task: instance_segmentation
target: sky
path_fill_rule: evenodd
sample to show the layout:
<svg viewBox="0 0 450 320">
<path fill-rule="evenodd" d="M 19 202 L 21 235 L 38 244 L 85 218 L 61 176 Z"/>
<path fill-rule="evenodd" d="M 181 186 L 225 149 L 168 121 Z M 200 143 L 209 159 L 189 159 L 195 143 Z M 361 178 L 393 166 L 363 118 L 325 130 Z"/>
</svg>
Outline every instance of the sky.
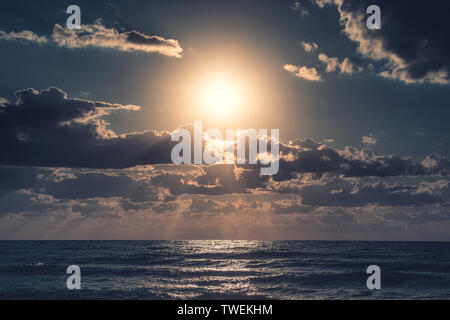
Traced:
<svg viewBox="0 0 450 320">
<path fill-rule="evenodd" d="M 16 1 L 4 0 L 0 7 L 0 239 L 297 239 L 348 240 L 450 240 L 450 161 L 450 116 L 450 50 L 447 2 L 339 0 L 262 1 Z M 262 176 L 258 165 L 207 164 L 175 164 L 171 161 L 172 133 L 179 128 L 191 129 L 195 120 L 202 120 L 204 129 L 279 129 L 280 169 L 274 176 Z M 366 25 L 368 5 L 378 5 L 381 12 L 381 29 L 369 30 Z M 81 9 L 81 29 L 68 29 L 66 8 L 74 3 Z"/>
</svg>

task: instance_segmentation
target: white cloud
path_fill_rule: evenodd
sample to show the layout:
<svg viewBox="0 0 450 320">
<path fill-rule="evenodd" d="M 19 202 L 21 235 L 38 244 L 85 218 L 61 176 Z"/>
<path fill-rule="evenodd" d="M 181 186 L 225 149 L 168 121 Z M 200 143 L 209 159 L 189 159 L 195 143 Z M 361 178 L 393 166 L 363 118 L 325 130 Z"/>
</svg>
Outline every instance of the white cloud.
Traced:
<svg viewBox="0 0 450 320">
<path fill-rule="evenodd" d="M 326 65 L 326 72 L 333 72 L 339 69 L 340 73 L 352 75 L 355 69 L 354 65 L 350 60 L 349 58 L 343 58 L 345 59 L 341 62 L 338 58 L 334 57 L 329 57 L 325 54 L 321 52 L 318 56 L 319 61 Z M 357 69 L 360 70 L 360 68 Z"/>
<path fill-rule="evenodd" d="M 326 55 L 327 54 L 321 53 L 318 56 L 319 61 L 320 61 L 326 65 L 326 72 L 332 72 L 336 71 L 337 67 L 339 66 L 339 62 L 338 58 L 331 58 Z"/>
<path fill-rule="evenodd" d="M 69 48 L 78 48 L 91 46 L 96 47 L 114 48 L 123 51 L 133 51 L 154 52 L 171 57 L 181 57 L 183 49 L 180 46 L 177 40 L 167 39 L 157 36 L 148 36 L 135 31 L 120 33 L 117 30 L 108 28 L 97 22 L 96 24 L 90 25 L 82 25 L 80 29 L 75 29 L 71 30 L 56 24 L 53 29 L 52 38 L 57 45 Z"/>
<path fill-rule="evenodd" d="M 10 32 L 8 33 L 4 31 L 0 30 L 0 40 L 21 40 L 43 44 L 48 42 L 48 39 L 44 36 L 39 36 L 34 33 L 31 31 L 26 30 L 18 32 Z"/>
<path fill-rule="evenodd" d="M 318 74 L 317 69 L 313 67 L 309 68 L 308 68 L 304 66 L 300 67 L 288 64 L 287 64 L 282 68 L 284 69 L 291 73 L 296 77 L 311 81 L 322 81 L 322 77 Z"/>
<path fill-rule="evenodd" d="M 315 2 L 317 6 L 321 7 L 319 8 L 324 8 L 325 6 L 333 3 L 335 1 L 331 0 L 313 0 L 313 2 Z"/>
<path fill-rule="evenodd" d="M 302 42 L 301 44 L 305 51 L 308 52 L 312 52 L 318 49 L 318 45 L 316 43 L 312 42 L 313 43 Z"/>
<path fill-rule="evenodd" d="M 354 70 L 354 66 L 352 62 L 347 58 L 346 58 L 341 62 L 340 67 L 340 73 L 349 74 L 351 75 L 352 74 Z"/>
<path fill-rule="evenodd" d="M 113 48 L 122 51 L 138 51 L 150 53 L 158 53 L 170 57 L 180 58 L 182 54 L 183 50 L 178 41 L 173 39 L 166 39 L 162 37 L 154 35 L 146 35 L 136 31 L 120 32 L 115 29 L 103 26 L 99 20 L 95 24 L 89 25 L 82 25 L 80 29 L 74 29 L 72 30 L 65 28 L 58 24 L 54 25 L 52 33 L 50 37 L 37 35 L 31 31 L 10 32 L 0 31 L 0 40 L 20 40 L 43 44 L 52 42 L 61 47 L 71 48 L 96 47 Z"/>
</svg>

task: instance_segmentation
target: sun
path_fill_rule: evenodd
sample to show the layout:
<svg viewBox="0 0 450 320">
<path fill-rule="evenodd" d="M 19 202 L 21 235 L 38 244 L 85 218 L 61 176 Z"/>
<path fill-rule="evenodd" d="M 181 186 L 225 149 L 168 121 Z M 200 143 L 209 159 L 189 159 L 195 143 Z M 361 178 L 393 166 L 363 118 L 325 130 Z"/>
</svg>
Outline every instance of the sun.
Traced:
<svg viewBox="0 0 450 320">
<path fill-rule="evenodd" d="M 239 84 L 223 74 L 209 79 L 202 87 L 200 91 L 200 104 L 205 114 L 218 118 L 229 118 L 235 116 L 241 106 L 243 102 L 243 95 L 239 88 Z"/>
</svg>

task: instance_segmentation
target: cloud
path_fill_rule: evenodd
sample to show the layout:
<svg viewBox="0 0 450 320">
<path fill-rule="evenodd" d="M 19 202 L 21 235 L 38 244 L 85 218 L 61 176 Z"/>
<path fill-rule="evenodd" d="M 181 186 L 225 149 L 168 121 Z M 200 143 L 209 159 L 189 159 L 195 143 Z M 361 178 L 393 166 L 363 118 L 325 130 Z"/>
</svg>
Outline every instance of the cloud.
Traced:
<svg viewBox="0 0 450 320">
<path fill-rule="evenodd" d="M 301 44 L 305 51 L 308 52 L 312 52 L 318 49 L 318 45 L 316 43 L 312 42 L 313 43 L 302 42 Z"/>
<path fill-rule="evenodd" d="M 329 58 L 326 54 L 320 53 L 318 56 L 319 61 L 320 61 L 325 64 L 326 64 L 326 72 L 332 72 L 336 70 L 339 65 L 339 60 L 336 58 Z"/>
<path fill-rule="evenodd" d="M 0 139 L 2 143 L 0 158 L 0 165 L 87 168 L 125 168 L 153 164 L 171 164 L 171 151 L 176 142 L 171 141 L 171 133 L 164 131 L 149 131 L 127 133 L 119 135 L 109 128 L 103 117 L 113 112 L 138 111 L 140 107 L 133 105 L 124 105 L 99 101 L 71 98 L 62 90 L 54 87 L 43 90 L 25 89 L 16 92 L 17 102 L 7 102 L 0 110 Z M 280 169 L 278 174 L 271 178 L 278 180 L 291 179 L 294 174 L 307 172 L 319 174 L 328 173 L 343 174 L 347 176 L 385 176 L 437 174 L 446 175 L 450 172 L 450 165 L 447 158 L 437 155 L 428 155 L 421 164 L 412 158 L 393 155 L 376 155 L 372 150 L 347 147 L 342 150 L 334 149 L 311 139 L 293 140 L 288 144 L 280 143 Z M 204 174 L 198 176 L 198 180 L 188 184 L 182 176 L 173 176 L 177 184 L 168 187 L 173 188 L 177 185 L 180 190 L 203 190 L 203 193 L 228 193 L 262 186 L 268 180 L 259 176 L 260 167 L 256 165 L 219 165 L 202 167 Z M 374 142 L 374 137 L 369 135 L 363 140 L 367 143 Z M 192 126 L 184 127 L 192 131 Z"/>
<path fill-rule="evenodd" d="M 405 231 L 416 227 L 415 239 L 444 239 L 448 232 L 443 226 L 450 226 L 450 216 L 448 212 L 450 197 L 449 184 L 450 163 L 447 158 L 437 155 L 429 155 L 421 162 L 392 155 L 375 155 L 372 150 L 347 147 L 343 150 L 333 149 L 311 139 L 298 139 L 286 144 L 280 143 L 280 173 L 272 177 L 260 176 L 258 166 L 218 164 L 210 166 L 202 165 L 173 165 L 163 155 L 170 147 L 156 149 L 147 142 L 153 136 L 145 136 L 135 144 L 125 135 L 126 144 L 115 145 L 112 151 L 102 146 L 118 137 L 115 133 L 95 135 L 96 147 L 91 149 L 93 127 L 88 125 L 96 122 L 106 112 L 137 110 L 137 107 L 75 99 L 71 99 L 59 89 L 51 88 L 43 91 L 28 89 L 19 91 L 17 103 L 7 103 L 5 112 L 0 113 L 1 128 L 9 132 L 13 127 L 30 133 L 37 138 L 31 141 L 21 134 L 22 143 L 16 154 L 9 153 L 10 160 L 25 154 L 29 159 L 28 166 L 0 166 L 0 233 L 2 239 L 21 239 L 64 238 L 72 239 L 103 238 L 196 238 L 200 237 L 261 239 L 287 237 L 292 239 L 334 237 L 345 231 L 345 236 L 366 239 L 370 235 L 393 239 L 406 237 Z M 115 154 L 124 154 L 128 159 L 126 169 L 111 169 Z M 1 131 L 2 152 L 16 143 L 6 139 L 5 131 Z M 156 153 L 144 161 L 145 165 L 132 165 L 137 163 L 142 151 Z M 52 164 L 71 166 L 70 159 L 75 162 L 73 167 L 35 167 L 39 165 L 49 165 L 49 159 L 42 153 L 52 158 Z M 66 131 L 59 131 L 56 122 L 68 127 Z M 72 133 L 72 124 L 82 125 Z M 37 124 L 35 119 L 40 119 L 45 125 Z M 74 139 L 67 142 L 67 134 Z M 158 141 L 164 146 L 167 140 Z"/>
<path fill-rule="evenodd" d="M 324 8 L 327 5 L 333 4 L 334 0 L 313 0 L 313 2 L 315 2 L 320 8 Z"/>
<path fill-rule="evenodd" d="M 166 163 L 170 161 L 170 154 L 173 143 L 168 132 L 149 131 L 119 135 L 110 129 L 102 117 L 113 112 L 124 111 L 137 111 L 140 107 L 133 105 L 125 105 L 71 98 L 60 89 L 53 87 L 45 90 L 25 89 L 16 92 L 17 101 L 13 103 L 7 103 L 0 113 L 0 138 L 2 142 L 2 151 L 0 155 L 0 165 L 12 165 L 107 168 L 116 168 L 131 167 L 139 164 Z"/>
<path fill-rule="evenodd" d="M 52 33 L 50 37 L 44 36 L 38 36 L 31 31 L 11 32 L 0 31 L 0 40 L 19 40 L 43 44 L 53 42 L 58 46 L 72 49 L 76 48 L 93 47 L 112 48 L 126 52 L 137 51 L 149 53 L 158 53 L 170 57 L 181 58 L 183 50 L 178 41 L 173 39 L 166 39 L 162 37 L 154 35 L 147 35 L 134 30 L 125 32 L 120 32 L 115 29 L 104 27 L 99 19 L 95 24 L 87 25 L 82 25 L 80 29 L 75 29 L 71 30 L 58 24 L 54 25 Z"/>
<path fill-rule="evenodd" d="M 375 145 L 377 143 L 377 139 L 372 136 L 374 135 L 367 135 L 369 136 L 364 136 L 362 137 L 362 141 L 364 144 L 371 145 Z"/>
<path fill-rule="evenodd" d="M 6 106 L 6 105 L 9 101 L 6 99 L 2 97 L 0 97 L 0 107 Z"/>
<path fill-rule="evenodd" d="M 422 162 L 418 162 L 414 159 L 410 157 L 401 157 L 389 154 L 385 155 L 376 155 L 371 149 L 359 149 L 354 147 L 348 146 L 341 150 L 336 150 L 311 139 L 305 139 L 292 141 L 288 144 L 280 144 L 280 168 L 278 174 L 272 177 L 278 181 L 291 179 L 298 173 L 312 173 L 321 175 L 325 173 L 341 174 L 348 177 L 355 177 L 372 176 L 381 177 L 411 175 L 438 175 L 447 176 L 450 172 L 450 162 L 446 157 L 432 154 L 427 156 Z"/>
<path fill-rule="evenodd" d="M 372 2 L 368 0 L 363 1 L 355 0 L 315 0 L 316 4 L 321 8 L 328 4 L 333 4 L 337 6 L 340 17 L 340 21 L 344 28 L 343 31 L 349 39 L 357 43 L 359 52 L 364 58 L 385 63 L 379 69 L 378 74 L 383 77 L 391 79 L 396 79 L 408 84 L 426 82 L 444 84 L 448 84 L 450 79 L 449 73 L 450 67 L 450 47 L 448 43 L 449 26 L 446 22 L 446 10 L 441 10 L 434 6 L 424 6 L 422 1 L 409 1 L 407 5 L 408 10 L 405 9 L 406 4 L 400 1 L 384 1 L 380 4 L 382 21 L 380 30 L 369 30 L 366 26 L 366 20 L 368 16 L 365 11 Z"/>
<path fill-rule="evenodd" d="M 362 70 L 362 67 L 355 68 L 354 64 L 347 57 L 342 61 L 335 57 L 329 57 L 323 53 L 319 53 L 318 58 L 321 63 L 325 65 L 325 72 L 334 72 L 338 70 L 342 74 L 353 74 L 355 70 L 360 71 Z M 283 68 L 284 69 L 292 74 L 296 77 L 311 81 L 322 81 L 323 79 L 316 68 L 314 67 L 309 68 L 305 66 L 301 67 L 289 64 L 285 64 Z M 314 43 L 309 44 L 309 43 L 302 42 L 302 46 L 303 46 L 306 52 L 311 52 L 317 50 L 318 46 Z"/>
<path fill-rule="evenodd" d="M 353 74 L 354 68 L 354 66 L 352 62 L 348 58 L 344 58 L 340 65 L 340 73 L 349 74 Z M 361 69 L 358 69 L 358 71 L 361 71 Z"/>
<path fill-rule="evenodd" d="M 59 88 L 49 88 L 44 90 L 24 89 L 17 92 L 15 102 L 4 101 L 0 113 L 0 138 L 2 142 L 0 157 L 0 231 L 1 239 L 20 238 L 135 238 L 193 237 L 238 238 L 279 238 L 283 236 L 293 238 L 335 236 L 341 232 L 361 239 L 381 232 L 384 237 L 392 230 L 392 237 L 399 237 L 403 229 L 419 228 L 423 238 L 432 237 L 443 239 L 449 232 L 442 226 L 450 226 L 448 209 L 450 205 L 450 161 L 445 157 L 431 153 L 420 162 L 412 158 L 393 155 L 377 155 L 372 150 L 349 147 L 339 150 L 310 139 L 297 139 L 287 143 L 280 142 L 280 169 L 278 174 L 270 177 L 260 175 L 259 165 L 172 165 L 170 155 L 173 145 L 167 132 L 146 131 L 119 135 L 110 129 L 102 117 L 113 112 L 138 111 L 138 106 L 71 98 Z M 434 226 L 434 233 L 427 233 L 430 225 Z M 200 230 L 212 230 L 206 234 Z"/>
<path fill-rule="evenodd" d="M 366 181 L 360 179 L 348 178 L 343 178 L 331 176 L 325 176 L 319 179 L 306 181 L 294 179 L 286 183 L 281 183 L 275 187 L 278 192 L 287 193 L 293 193 L 300 196 L 302 205 L 306 206 L 321 207 L 325 206 L 338 207 L 360 207 L 369 205 L 390 206 L 410 206 L 441 205 L 446 203 L 450 198 L 449 188 L 450 182 L 447 180 L 438 180 L 434 182 L 418 182 L 417 179 L 411 184 L 370 179 Z"/>
<path fill-rule="evenodd" d="M 333 72 L 337 70 L 338 69 L 340 69 L 340 73 L 348 74 L 352 74 L 354 70 L 354 66 L 350 59 L 346 58 L 341 62 L 338 58 L 334 57 L 332 58 L 321 52 L 318 56 L 319 61 L 326 65 L 326 72 Z"/>
<path fill-rule="evenodd" d="M 414 131 L 416 132 L 412 132 L 412 135 L 416 136 L 423 137 L 426 135 L 423 131 Z"/>
<path fill-rule="evenodd" d="M 192 190 L 174 195 L 166 188 L 156 184 L 154 178 L 158 177 L 159 181 L 169 181 L 171 175 L 178 175 L 190 183 L 207 174 L 202 183 L 212 183 L 213 175 L 220 176 L 221 168 L 207 173 L 192 167 L 157 165 L 153 166 L 140 166 L 129 169 L 88 169 L 11 167 L 0 166 L 0 175 L 6 179 L 0 180 L 0 233 L 2 239 L 25 239 L 62 238 L 66 239 L 115 238 L 149 239 L 174 238 L 243 238 L 252 239 L 289 238 L 293 239 L 334 238 L 343 232 L 346 238 L 366 239 L 371 236 L 387 239 L 404 239 L 409 234 L 414 234 L 414 239 L 448 239 L 450 186 L 450 179 L 442 177 L 360 178 L 348 178 L 331 175 L 316 176 L 307 173 L 283 182 L 271 181 L 265 188 L 257 187 L 252 193 L 203 194 Z"/>
<path fill-rule="evenodd" d="M 94 47 L 99 47 L 114 48 L 123 51 L 131 51 L 154 52 L 168 56 L 180 58 L 183 50 L 180 46 L 177 40 L 171 39 L 167 39 L 157 36 L 149 36 L 135 31 L 125 32 L 121 33 L 114 29 L 106 27 L 99 23 L 91 25 L 82 25 L 80 29 L 75 29 L 71 30 L 56 24 L 53 29 L 52 38 L 57 45 L 69 48 Z"/>
<path fill-rule="evenodd" d="M 427 174 L 435 174 L 436 172 L 440 172 L 441 174 L 445 176 L 450 175 L 450 162 L 447 158 L 440 155 L 434 154 L 430 154 L 421 162 L 421 166 L 424 168 L 424 172 Z"/>
<path fill-rule="evenodd" d="M 310 81 L 322 81 L 322 77 L 318 74 L 317 69 L 313 67 L 309 68 L 304 66 L 300 67 L 288 64 L 287 64 L 282 68 L 291 73 L 296 77 L 304 79 Z"/>
<path fill-rule="evenodd" d="M 291 9 L 299 13 L 302 17 L 305 16 L 309 15 L 309 11 L 298 1 L 296 1 L 291 7 Z"/>
<path fill-rule="evenodd" d="M 43 36 L 39 36 L 34 33 L 31 31 L 26 30 L 19 32 L 7 32 L 0 30 L 0 40 L 10 40 L 23 41 L 34 42 L 40 44 L 44 44 L 48 42 L 48 41 L 47 37 Z"/>
</svg>

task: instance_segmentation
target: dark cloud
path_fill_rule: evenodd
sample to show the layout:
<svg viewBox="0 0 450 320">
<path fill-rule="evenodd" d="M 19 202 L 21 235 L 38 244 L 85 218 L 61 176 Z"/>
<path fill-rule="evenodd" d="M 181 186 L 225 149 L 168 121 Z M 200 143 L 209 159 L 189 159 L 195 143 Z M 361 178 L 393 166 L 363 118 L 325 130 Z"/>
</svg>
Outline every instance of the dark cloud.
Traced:
<svg viewBox="0 0 450 320">
<path fill-rule="evenodd" d="M 16 92 L 17 102 L 5 102 L 0 111 L 0 138 L 2 142 L 0 165 L 10 165 L 52 167 L 93 168 L 126 168 L 142 165 L 171 163 L 171 151 L 176 142 L 169 141 L 172 135 L 168 132 L 148 131 L 118 135 L 110 129 L 102 117 L 116 111 L 139 111 L 139 106 L 115 104 L 104 102 L 70 98 L 60 89 L 54 87 L 44 90 L 25 89 Z M 368 176 L 431 175 L 435 174 L 446 175 L 450 172 L 450 163 L 447 158 L 437 155 L 430 155 L 420 164 L 415 159 L 393 155 L 376 155 L 372 150 L 347 147 L 343 150 L 336 150 L 311 139 L 293 140 L 290 144 L 280 143 L 280 171 L 272 178 L 279 181 L 291 179 L 298 173 L 312 172 L 317 174 L 330 173 L 343 174 L 347 176 Z M 206 193 L 226 193 L 241 192 L 245 189 L 263 187 L 270 177 L 260 177 L 258 165 L 217 165 L 213 166 L 202 166 L 204 174 L 198 177 L 197 184 L 185 184 L 176 192 L 174 184 L 170 186 L 175 193 L 188 189 L 201 189 Z M 193 126 L 183 126 L 188 130 L 193 134 Z"/>
<path fill-rule="evenodd" d="M 40 91 L 28 88 L 17 92 L 17 102 L 5 104 L 0 113 L 0 138 L 2 142 L 2 151 L 0 155 L 0 165 L 9 165 L 63 167 L 118 168 L 130 167 L 141 164 L 162 163 L 169 163 L 171 149 L 173 144 L 170 140 L 170 134 L 166 132 L 147 131 L 122 135 L 117 135 L 109 129 L 101 117 L 115 111 L 132 110 L 139 110 L 138 106 L 114 104 L 102 102 L 68 98 L 66 93 L 56 87 Z"/>
<path fill-rule="evenodd" d="M 47 184 L 45 192 L 59 199 L 77 199 L 100 198 L 107 198 L 118 197 L 130 200 L 134 202 L 157 201 L 161 201 L 166 200 L 167 196 L 156 188 L 152 187 L 147 180 L 135 180 L 125 173 L 115 173 L 111 174 L 98 172 L 78 174 L 73 178 L 67 179 L 55 183 Z"/>
<path fill-rule="evenodd" d="M 301 197 L 301 204 L 305 206 L 320 207 L 324 206 L 341 207 L 362 207 L 370 205 L 389 206 L 422 206 L 432 204 L 440 205 L 445 203 L 450 199 L 449 188 L 449 183 L 446 179 L 431 183 L 407 184 L 398 182 L 392 183 L 381 180 L 370 182 L 363 182 L 353 179 L 333 178 L 319 179 L 313 183 L 310 182 L 304 183 L 298 180 L 294 180 L 287 184 L 282 184 L 275 189 L 281 192 L 294 193 Z"/>
<path fill-rule="evenodd" d="M 310 139 L 296 140 L 288 144 L 283 144 L 279 147 L 282 154 L 280 162 L 280 170 L 277 176 L 273 176 L 275 180 L 291 179 L 295 173 L 303 173 L 307 172 L 321 174 L 329 172 L 340 174 L 350 177 L 375 176 L 380 177 L 410 175 L 448 175 L 450 171 L 450 161 L 445 157 L 433 154 L 429 155 L 420 163 L 410 157 L 402 157 L 394 155 L 377 155 L 370 149 L 360 149 L 352 147 L 347 147 L 343 150 L 336 150 Z"/>
<path fill-rule="evenodd" d="M 344 26 L 344 33 L 352 40 L 358 44 L 358 51 L 367 58 L 387 63 L 380 70 L 380 75 L 390 78 L 398 79 L 407 83 L 427 81 L 437 83 L 448 84 L 450 79 L 450 44 L 448 40 L 450 29 L 447 18 L 450 7 L 449 2 L 441 1 L 432 4 L 421 1 L 379 1 L 375 2 L 368 0 L 314 0 L 321 8 L 328 4 L 333 3 L 338 7 L 341 22 Z M 366 21 L 369 16 L 366 12 L 367 6 L 377 4 L 381 9 L 381 30 L 369 30 L 366 26 Z"/>
</svg>

